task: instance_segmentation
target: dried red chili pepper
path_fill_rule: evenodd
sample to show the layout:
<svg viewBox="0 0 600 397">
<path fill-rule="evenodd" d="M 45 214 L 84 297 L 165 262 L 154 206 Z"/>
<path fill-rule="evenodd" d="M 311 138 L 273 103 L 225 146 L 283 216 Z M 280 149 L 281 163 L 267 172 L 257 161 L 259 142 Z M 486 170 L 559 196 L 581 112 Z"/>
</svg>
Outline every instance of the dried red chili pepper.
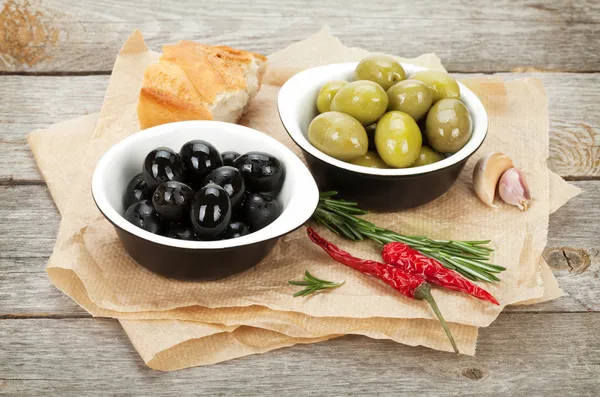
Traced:
<svg viewBox="0 0 600 397">
<path fill-rule="evenodd" d="M 454 271 L 446 268 L 438 261 L 425 255 L 403 243 L 395 242 L 386 244 L 383 248 L 382 253 L 383 261 L 404 271 L 412 274 L 420 276 L 428 282 L 439 285 L 445 288 L 467 293 L 479 299 L 499 305 L 498 301 L 487 291 L 474 284 Z"/>
<path fill-rule="evenodd" d="M 319 246 L 335 260 L 340 263 L 366 274 L 380 279 L 405 296 L 418 300 L 426 300 L 430 305 L 435 314 L 439 320 L 451 343 L 455 353 L 459 352 L 451 332 L 438 307 L 430 291 L 432 287 L 428 283 L 419 276 L 407 273 L 396 267 L 375 261 L 362 259 L 355 257 L 326 240 L 316 233 L 310 226 L 307 230 L 308 235 L 312 242 Z"/>
</svg>

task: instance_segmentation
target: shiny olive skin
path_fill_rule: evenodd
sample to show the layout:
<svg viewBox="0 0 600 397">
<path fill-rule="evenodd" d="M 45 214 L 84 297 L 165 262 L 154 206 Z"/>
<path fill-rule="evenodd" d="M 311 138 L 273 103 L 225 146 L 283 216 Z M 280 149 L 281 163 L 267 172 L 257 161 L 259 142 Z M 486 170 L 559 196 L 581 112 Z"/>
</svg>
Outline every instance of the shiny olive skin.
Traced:
<svg viewBox="0 0 600 397">
<path fill-rule="evenodd" d="M 320 114 L 322 113 L 330 111 L 331 102 L 333 98 L 342 87 L 348 84 L 348 82 L 341 80 L 339 81 L 333 81 L 325 83 L 321 88 L 318 94 L 316 102 L 317 108 Z"/>
<path fill-rule="evenodd" d="M 245 186 L 244 179 L 237 168 L 230 166 L 222 166 L 210 172 L 205 179 L 203 183 L 205 185 L 213 183 L 222 187 L 228 194 L 230 198 L 232 206 L 234 210 L 240 206 L 243 200 L 245 193 Z"/>
<path fill-rule="evenodd" d="M 193 140 L 184 144 L 180 150 L 180 155 L 186 170 L 187 182 L 195 189 L 201 188 L 205 177 L 213 170 L 223 165 L 223 160 L 218 150 L 211 143 L 201 140 Z"/>
<path fill-rule="evenodd" d="M 365 80 L 358 80 L 350 83 L 341 88 L 334 97 L 331 103 L 331 110 L 347 114 L 353 117 L 365 126 L 369 125 L 377 121 L 386 111 L 388 104 L 388 99 L 385 90 L 379 85 L 371 81 Z"/>
<path fill-rule="evenodd" d="M 140 201 L 150 199 L 151 197 L 151 193 L 144 179 L 141 173 L 133 177 L 126 188 L 123 201 L 125 210 L 133 204 Z"/>
<path fill-rule="evenodd" d="M 245 223 L 250 227 L 250 230 L 254 232 L 267 226 L 274 221 L 280 216 L 282 209 L 276 199 L 268 195 L 262 194 L 249 194 L 246 198 L 242 206 L 241 212 Z"/>
<path fill-rule="evenodd" d="M 444 99 L 435 103 L 428 113 L 426 120 L 426 135 L 430 146 L 439 153 L 454 153 L 460 150 L 470 140 L 472 132 L 472 121 L 471 116 L 466 106 L 460 101 L 456 99 Z"/>
<path fill-rule="evenodd" d="M 430 88 L 422 82 L 417 80 L 405 80 L 394 85 L 387 90 L 388 102 L 388 111 L 395 110 L 405 112 L 415 120 L 418 120 L 426 114 L 433 102 L 433 94 Z"/>
<path fill-rule="evenodd" d="M 375 141 L 378 153 L 382 159 L 388 166 L 398 168 L 403 168 L 411 166 L 416 160 L 419 154 L 422 144 L 422 138 L 421 133 L 415 121 L 408 114 L 398 111 L 392 111 L 385 114 L 378 122 L 375 137 Z"/>
<path fill-rule="evenodd" d="M 152 196 L 152 203 L 158 214 L 164 220 L 179 222 L 185 220 L 187 216 L 193 199 L 194 193 L 191 187 L 183 183 L 176 181 L 167 181 L 158 186 Z"/>
<path fill-rule="evenodd" d="M 150 152 L 145 158 L 142 169 L 142 175 L 150 191 L 152 192 L 162 183 L 170 180 L 182 182 L 185 180 L 185 172 L 183 163 L 177 153 L 170 149 L 165 147 L 160 147 Z"/>
<path fill-rule="evenodd" d="M 376 55 L 374 56 L 370 56 L 361 60 L 355 70 L 355 76 L 356 80 L 368 80 L 376 83 L 386 90 L 396 83 L 405 80 L 406 76 L 405 71 L 401 64 L 392 57 L 381 55 Z"/>
<path fill-rule="evenodd" d="M 425 165 L 432 164 L 439 161 L 443 160 L 445 157 L 439 153 L 436 152 L 428 146 L 423 145 L 420 150 L 419 155 L 416 161 L 412 165 L 412 167 L 424 166 Z"/>
<path fill-rule="evenodd" d="M 250 228 L 242 222 L 237 221 L 235 222 L 231 222 L 227 227 L 221 239 L 230 239 L 240 237 L 251 233 Z"/>
<path fill-rule="evenodd" d="M 214 240 L 219 239 L 224 232 L 231 219 L 232 213 L 232 208 L 228 193 L 221 187 L 214 184 L 209 184 L 196 193 L 191 210 L 191 220 L 192 226 L 197 236 L 201 240 Z"/>
<path fill-rule="evenodd" d="M 240 153 L 233 151 L 227 151 L 221 153 L 222 161 L 223 161 L 223 165 L 228 166 L 233 166 L 235 159 L 239 157 Z"/>
<path fill-rule="evenodd" d="M 309 142 L 319 150 L 328 155 L 340 160 L 347 161 L 351 161 L 365 154 L 368 148 L 368 138 L 365 130 L 361 123 L 349 115 L 338 112 L 332 111 L 323 113 L 314 118 L 309 126 L 308 133 Z"/>
<path fill-rule="evenodd" d="M 178 223 L 180 222 L 172 222 L 167 225 L 166 230 L 165 236 L 171 238 L 182 240 L 195 241 L 199 241 L 195 234 L 194 230 L 191 226 L 184 222 Z"/>
<path fill-rule="evenodd" d="M 365 155 L 360 157 L 356 159 L 351 162 L 352 164 L 372 168 L 376 168 L 385 169 L 389 168 L 387 165 L 376 152 L 368 151 Z"/>
<path fill-rule="evenodd" d="M 460 89 L 456 80 L 446 73 L 439 71 L 427 70 L 425 71 L 419 71 L 409 77 L 413 80 L 418 80 L 424 83 L 432 90 L 433 96 L 433 103 L 445 98 L 460 98 Z"/>
<path fill-rule="evenodd" d="M 283 164 L 275 157 L 267 153 L 259 152 L 249 152 L 239 157 L 235 160 L 234 165 L 240 172 L 244 179 L 245 186 L 248 191 L 254 193 L 267 193 L 276 195 L 280 191 L 285 179 L 285 169 Z"/>
<path fill-rule="evenodd" d="M 160 219 L 153 206 L 149 200 L 142 200 L 131 205 L 126 211 L 124 216 L 126 220 L 138 227 L 139 227 L 151 233 L 160 234 L 164 231 L 164 221 Z"/>
</svg>

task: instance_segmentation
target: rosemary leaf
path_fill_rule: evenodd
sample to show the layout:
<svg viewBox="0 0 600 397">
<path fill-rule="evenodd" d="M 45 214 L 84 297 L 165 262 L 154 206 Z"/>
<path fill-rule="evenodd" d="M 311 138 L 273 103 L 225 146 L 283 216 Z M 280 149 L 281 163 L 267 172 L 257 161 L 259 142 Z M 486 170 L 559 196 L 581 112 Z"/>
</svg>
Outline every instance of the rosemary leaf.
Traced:
<svg viewBox="0 0 600 397">
<path fill-rule="evenodd" d="M 328 289 L 332 289 L 337 288 L 344 284 L 345 281 L 338 282 L 334 282 L 320 279 L 314 276 L 306 269 L 303 280 L 296 281 L 292 280 L 288 281 L 289 284 L 297 286 L 305 286 L 306 288 L 301 290 L 297 292 L 292 296 L 296 297 L 301 296 L 306 296 L 316 292 Z"/>
</svg>

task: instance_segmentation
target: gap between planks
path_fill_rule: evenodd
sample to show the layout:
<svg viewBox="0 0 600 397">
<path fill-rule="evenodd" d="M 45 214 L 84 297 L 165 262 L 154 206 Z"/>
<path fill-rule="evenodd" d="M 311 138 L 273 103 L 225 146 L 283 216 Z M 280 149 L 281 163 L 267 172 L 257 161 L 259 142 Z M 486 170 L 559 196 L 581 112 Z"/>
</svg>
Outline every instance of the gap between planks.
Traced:
<svg viewBox="0 0 600 397">
<path fill-rule="evenodd" d="M 11 178 L 0 178 L 0 186 L 17 186 L 38 185 L 46 185 L 46 181 L 42 180 L 21 179 L 9 177 Z"/>
<path fill-rule="evenodd" d="M 114 317 L 95 317 L 90 314 L 63 314 L 41 313 L 39 314 L 4 314 L 0 315 L 0 321 L 7 320 L 59 320 L 82 319 L 98 319 L 102 318 L 107 319 L 111 319 Z M 509 311 L 500 313 L 499 315 L 533 315 L 531 314 L 540 315 L 551 315 L 558 314 L 562 315 L 581 314 L 598 314 L 600 311 L 589 309 L 590 310 L 570 311 L 558 311 L 560 310 L 546 311 L 523 310 L 517 311 Z"/>
</svg>

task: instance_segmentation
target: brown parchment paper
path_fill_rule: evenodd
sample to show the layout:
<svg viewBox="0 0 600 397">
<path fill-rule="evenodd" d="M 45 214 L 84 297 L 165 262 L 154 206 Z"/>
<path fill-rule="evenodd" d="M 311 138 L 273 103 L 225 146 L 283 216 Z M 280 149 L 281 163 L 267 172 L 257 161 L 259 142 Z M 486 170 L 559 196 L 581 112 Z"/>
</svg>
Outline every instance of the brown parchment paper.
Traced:
<svg viewBox="0 0 600 397">
<path fill-rule="evenodd" d="M 295 311 L 314 316 L 421 318 L 433 318 L 429 308 L 390 291 L 385 285 L 334 263 L 308 241 L 301 230 L 284 237 L 265 261 L 245 273 L 211 283 L 189 283 L 164 279 L 140 268 L 124 252 L 111 225 L 96 211 L 89 188 L 90 179 L 96 162 L 109 147 L 139 128 L 135 108 L 145 66 L 155 62 L 158 54 L 148 51 L 139 32 L 128 40 L 116 61 L 104 104 L 83 164 L 73 186 L 78 201 L 67 204 L 54 252 L 48 266 L 48 273 L 56 284 L 62 284 L 53 269 L 72 268 L 82 281 L 92 301 L 104 308 L 121 312 L 142 311 L 164 311 L 184 306 L 229 307 L 257 305 L 285 311 Z M 456 185 L 448 194 L 431 204 L 398 214 L 373 214 L 370 219 L 384 226 L 410 234 L 424 234 L 441 238 L 470 239 L 493 238 L 497 246 L 495 261 L 510 267 L 503 275 L 503 282 L 487 287 L 504 304 L 540 297 L 544 292 L 535 277 L 540 254 L 545 242 L 548 212 L 548 181 L 545 161 L 548 149 L 546 101 L 541 84 L 535 79 L 504 83 L 484 81 L 483 99 L 490 113 L 490 133 L 483 150 L 502 149 L 512 156 L 526 172 L 536 199 L 527 213 L 503 206 L 494 211 L 484 207 L 471 192 L 470 179 L 471 162 Z M 479 326 L 488 325 L 502 309 L 457 293 L 436 290 L 440 306 L 448 321 Z M 297 150 L 285 133 L 278 119 L 275 99 L 278 87 L 265 85 L 243 123 L 270 134 Z M 326 278 L 347 280 L 347 287 L 334 294 L 321 294 L 307 300 L 293 299 L 288 281 L 291 275 L 302 273 L 306 268 Z M 333 238 L 341 246 L 361 255 L 375 258 L 377 254 L 369 244 L 356 244 Z M 335 51 L 317 51 L 318 42 L 307 43 L 310 53 L 335 54 Z"/>
<path fill-rule="evenodd" d="M 189 321 L 165 320 L 144 321 L 138 320 L 120 320 L 123 327 L 144 360 L 152 369 L 171 370 L 216 362 L 300 343 L 312 343 L 323 340 L 336 333 L 359 334 L 375 338 L 384 338 L 411 345 L 422 345 L 435 348 L 431 341 L 441 344 L 437 349 L 444 349 L 445 340 L 443 335 L 421 333 L 418 322 L 427 320 L 401 320 L 379 318 L 369 319 L 315 318 L 292 312 L 280 312 L 261 307 L 213 309 L 197 307 L 154 313 L 123 313 L 107 311 L 97 307 L 89 300 L 80 281 L 74 276 L 74 283 L 65 291 L 89 311 L 102 316 L 121 318 L 181 318 Z M 33 132 L 29 138 L 34 154 L 57 206 L 60 212 L 66 203 L 63 192 L 77 173 L 77 168 L 68 165 L 81 162 L 82 151 L 71 152 L 69 147 L 85 144 L 92 136 L 97 113 L 54 125 L 48 129 Z M 453 330 L 463 354 L 473 354 L 477 332 L 476 327 L 458 326 L 452 324 Z M 555 288 L 545 288 L 545 300 L 554 299 L 561 294 L 547 265 L 543 264 L 544 283 L 554 283 Z M 240 342 L 255 334 L 261 334 L 263 350 L 253 350 L 252 346 L 241 346 Z M 557 175 L 550 173 L 557 186 L 550 192 L 568 189 L 575 189 L 571 194 L 577 194 L 576 188 L 567 184 Z M 569 197 L 553 195 L 550 203 L 557 207 L 561 206 Z M 260 328 L 279 332 L 267 333 L 261 332 Z M 440 332 L 439 328 L 426 327 L 426 329 Z M 235 337 L 223 334 L 235 331 Z M 70 162 L 60 161 L 69 155 Z M 323 335 L 319 337 L 308 338 L 309 335 Z M 193 349 L 194 354 L 186 353 L 189 349 Z"/>
<path fill-rule="evenodd" d="M 131 40 L 125 47 L 123 53 L 122 51 L 122 56 L 126 58 L 123 61 L 124 65 L 130 66 L 133 62 L 131 58 L 129 56 L 136 53 L 133 51 L 136 47 L 131 45 Z M 41 162 L 39 158 L 44 156 L 38 153 L 36 156 L 40 164 L 40 167 L 44 173 L 44 176 L 47 177 L 46 172 L 43 171 L 47 169 L 47 165 L 43 164 L 44 163 L 43 159 Z M 274 75 L 285 76 L 281 78 L 285 78 L 286 73 L 290 73 L 288 72 L 293 69 L 289 68 L 288 67 L 286 72 L 286 67 L 281 68 L 279 72 L 272 74 Z M 364 51 L 360 50 L 351 50 L 357 52 L 357 59 L 365 55 Z M 107 101 L 108 103 L 110 99 L 115 100 L 114 98 L 119 96 L 118 95 L 112 96 L 110 94 L 111 91 L 109 86 L 109 92 L 107 96 Z M 324 35 L 323 32 L 318 35 L 315 37 L 319 40 L 316 41 L 322 41 L 327 39 L 327 37 L 319 37 L 319 35 L 323 36 L 327 36 L 327 34 Z M 77 230 L 78 225 L 77 222 L 73 222 L 73 224 L 68 225 L 71 229 L 72 230 Z M 57 193 L 51 188 L 51 190 L 54 197 L 57 201 L 57 205 L 62 206 L 58 203 L 60 199 L 58 199 L 57 198 Z M 148 54 L 142 52 L 141 50 L 142 55 L 141 53 L 140 59 L 144 60 L 144 58 L 148 59 L 149 58 Z M 334 61 L 325 57 L 320 59 L 324 62 L 321 63 L 328 63 Z M 32 137 L 32 148 L 39 147 L 37 148 L 44 147 L 41 145 L 37 145 L 36 146 L 35 141 Z M 256 117 L 256 115 L 251 112 L 248 118 L 246 119 L 250 119 L 250 124 L 252 127 L 252 117 Z M 125 103 L 121 101 L 122 102 L 119 101 L 123 98 L 117 98 L 117 103 L 120 105 L 124 105 Z M 60 278 L 65 275 L 60 274 L 61 273 L 57 267 L 56 269 L 58 276 Z M 117 74 L 119 65 L 119 61 L 118 60 L 115 69 L 115 75 Z M 265 90 L 267 99 L 270 95 L 273 95 L 267 91 L 269 90 Z M 107 121 L 107 122 L 114 121 L 114 119 L 111 119 L 110 114 Z M 307 44 L 312 40 L 313 42 L 317 39 L 313 38 L 309 40 L 308 39 Z M 340 60 L 340 56 L 336 61 L 349 60 L 350 59 L 342 59 Z M 97 148 L 91 147 L 90 148 L 91 151 L 97 150 Z M 329 36 L 330 41 L 336 41 L 336 39 L 334 39 Z M 82 250 L 76 250 L 74 251 L 81 254 Z M 296 48 L 294 52 L 294 53 L 298 53 L 297 48 Z M 96 117 L 94 116 L 86 116 L 89 118 Z M 101 140 L 100 138 L 101 144 L 104 139 L 103 137 Z M 113 81 L 111 79 L 111 86 L 113 85 Z M 312 50 L 315 47 L 311 44 Z M 332 51 L 331 54 L 335 54 L 337 53 Z M 260 104 L 260 100 L 258 100 L 254 102 L 258 102 Z M 122 119 L 117 122 L 122 123 Z M 288 59 L 290 58 L 284 57 L 284 59 Z M 273 101 L 272 97 L 269 101 Z M 61 234 L 63 228 L 61 226 Z M 80 228 L 79 232 L 81 235 L 81 230 Z M 206 316 L 205 312 L 202 316 Z M 137 98 L 137 91 L 136 93 L 136 100 Z M 83 289 L 84 294 L 85 293 L 85 289 Z M 260 107 L 258 107 L 260 113 Z M 338 41 L 339 46 L 341 46 Z M 36 151 L 34 148 L 34 152 Z M 50 274 L 50 270 L 49 268 L 49 272 Z M 98 137 L 95 138 L 98 139 Z M 547 142 L 546 145 L 547 147 Z M 187 313 L 186 316 L 188 315 Z"/>
</svg>

